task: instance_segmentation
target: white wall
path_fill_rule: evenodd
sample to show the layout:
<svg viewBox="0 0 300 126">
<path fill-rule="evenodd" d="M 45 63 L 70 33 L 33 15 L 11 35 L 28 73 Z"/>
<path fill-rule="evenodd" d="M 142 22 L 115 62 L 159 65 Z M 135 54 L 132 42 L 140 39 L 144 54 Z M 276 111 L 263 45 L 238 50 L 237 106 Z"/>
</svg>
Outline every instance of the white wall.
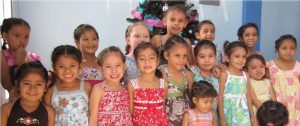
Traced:
<svg viewBox="0 0 300 126">
<path fill-rule="evenodd" d="M 261 32 L 261 51 L 264 56 L 268 60 L 272 59 L 276 57 L 275 44 L 275 40 L 276 40 L 282 35 L 287 34 L 291 34 L 297 39 L 298 43 L 298 48 L 296 59 L 300 60 L 300 22 L 299 24 L 300 18 L 300 1 L 266 1 L 266 0 L 262 2 L 262 10 L 261 27 L 262 25 Z"/>
<path fill-rule="evenodd" d="M 125 44 L 124 37 L 125 29 L 129 24 L 125 19 L 131 16 L 130 11 L 138 5 L 138 0 L 120 0 L 116 1 L 108 0 L 68 1 L 62 1 L 34 0 L 24 1 L 18 0 L 13 2 L 13 16 L 17 17 L 21 17 L 28 21 L 32 28 L 30 39 L 30 43 L 27 49 L 41 55 L 42 61 L 47 68 L 51 68 L 51 63 L 50 58 L 53 48 L 62 44 L 70 44 L 74 45 L 73 40 L 73 31 L 80 23 L 88 23 L 94 26 L 99 33 L 100 39 L 100 47 L 98 52 L 104 48 L 114 44 L 124 50 Z M 237 40 L 236 33 L 238 28 L 241 24 L 242 10 L 242 1 L 227 1 L 221 0 L 220 6 L 199 5 L 197 0 L 191 0 L 200 13 L 199 20 L 209 19 L 216 25 L 216 36 L 215 43 L 222 44 L 226 40 Z"/>
<path fill-rule="evenodd" d="M 87 23 L 93 25 L 99 33 L 100 44 L 98 52 L 104 48 L 111 45 L 115 45 L 119 47 L 124 51 L 125 45 L 124 35 L 126 27 L 130 24 L 126 21 L 126 18 L 131 17 L 130 10 L 136 7 L 138 3 L 129 0 L 125 1 L 95 0 L 81 1 L 47 1 L 36 0 L 30 1 L 23 1 L 19 0 L 17 1 L 13 1 L 13 16 L 23 18 L 28 21 L 31 26 L 31 30 L 30 41 L 29 45 L 26 49 L 41 55 L 43 64 L 48 68 L 51 68 L 51 51 L 57 46 L 63 44 L 69 44 L 74 45 L 73 34 L 74 29 L 81 23 Z"/>
</svg>

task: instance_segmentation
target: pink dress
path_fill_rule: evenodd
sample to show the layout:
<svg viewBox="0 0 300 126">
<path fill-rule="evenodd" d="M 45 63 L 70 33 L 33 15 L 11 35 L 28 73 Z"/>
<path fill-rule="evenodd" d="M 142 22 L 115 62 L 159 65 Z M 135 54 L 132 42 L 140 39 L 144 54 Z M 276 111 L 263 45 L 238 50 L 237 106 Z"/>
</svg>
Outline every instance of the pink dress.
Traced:
<svg viewBox="0 0 300 126">
<path fill-rule="evenodd" d="M 169 126 L 169 123 L 167 117 L 166 112 L 163 106 L 164 106 L 164 96 L 165 92 L 164 87 L 164 80 L 160 78 L 160 88 L 139 88 L 138 79 L 134 79 L 130 81 L 134 88 L 134 100 L 133 125 L 136 126 Z"/>
<path fill-rule="evenodd" d="M 193 109 L 188 109 L 187 111 L 189 114 L 189 126 L 213 126 L 213 112 L 210 112 L 206 114 L 207 113 L 197 113 L 192 110 Z"/>
<path fill-rule="evenodd" d="M 102 82 L 103 82 L 104 79 L 100 71 L 100 68 L 98 67 L 83 67 L 78 77 L 80 79 L 88 82 L 93 86 Z"/>
<path fill-rule="evenodd" d="M 125 88 L 122 90 L 114 91 L 110 91 L 105 87 L 104 87 L 102 83 L 100 84 L 104 91 L 104 96 L 99 104 L 98 113 L 98 125 L 103 126 L 132 126 L 132 119 L 129 110 L 129 97 L 128 92 Z"/>
<path fill-rule="evenodd" d="M 267 65 L 270 71 L 270 79 L 274 89 L 277 100 L 278 101 L 284 104 L 287 108 L 289 112 L 289 126 L 299 126 L 300 124 L 300 85 L 299 78 L 298 78 L 300 74 L 300 62 L 296 61 L 294 68 L 290 70 L 286 71 L 284 71 L 278 68 L 274 62 L 275 61 L 269 61 Z"/>
</svg>

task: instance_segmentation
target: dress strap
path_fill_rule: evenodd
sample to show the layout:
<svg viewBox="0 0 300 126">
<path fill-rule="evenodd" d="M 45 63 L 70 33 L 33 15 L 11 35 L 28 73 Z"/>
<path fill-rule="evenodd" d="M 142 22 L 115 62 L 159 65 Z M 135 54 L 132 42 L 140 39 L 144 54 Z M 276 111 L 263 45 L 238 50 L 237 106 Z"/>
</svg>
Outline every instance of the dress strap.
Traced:
<svg viewBox="0 0 300 126">
<path fill-rule="evenodd" d="M 84 81 L 82 79 L 80 82 L 80 89 L 81 91 L 85 91 L 84 88 Z"/>
<path fill-rule="evenodd" d="M 160 79 L 160 88 L 164 88 L 165 83 L 164 79 Z"/>
<path fill-rule="evenodd" d="M 169 80 L 171 77 L 170 73 L 168 69 L 168 67 L 163 68 L 165 69 L 166 75 Z"/>
<path fill-rule="evenodd" d="M 139 87 L 137 78 L 135 79 L 133 79 L 130 81 L 134 89 L 140 88 Z"/>
</svg>

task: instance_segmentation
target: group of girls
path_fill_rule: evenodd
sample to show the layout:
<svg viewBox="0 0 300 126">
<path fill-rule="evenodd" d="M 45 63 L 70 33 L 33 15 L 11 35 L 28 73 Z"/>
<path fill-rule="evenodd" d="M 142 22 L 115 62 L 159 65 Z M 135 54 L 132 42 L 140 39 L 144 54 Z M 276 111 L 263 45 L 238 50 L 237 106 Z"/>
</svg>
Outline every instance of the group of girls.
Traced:
<svg viewBox="0 0 300 126">
<path fill-rule="evenodd" d="M 188 22 L 184 9 L 179 6 L 172 6 L 166 12 L 163 19 L 168 33 L 150 38 L 150 33 L 145 24 L 139 22 L 129 26 L 125 32 L 126 48 L 126 55 L 117 47 L 111 46 L 104 49 L 97 55 L 95 54 L 99 44 L 99 35 L 93 26 L 86 24 L 79 25 L 74 31 L 75 46 L 67 45 L 57 46 L 52 52 L 51 57 L 53 72 L 48 72 L 39 61 L 40 59 L 36 54 L 26 51 L 30 30 L 28 23 L 22 19 L 18 18 L 5 19 L 1 28 L 1 34 L 9 48 L 1 51 L 1 82 L 4 88 L 14 93 L 11 97 L 17 99 L 2 105 L 1 110 L 1 125 L 25 125 L 88 126 L 100 125 L 107 126 L 181 126 L 194 126 L 198 125 L 209 126 L 248 126 L 253 125 L 270 126 L 285 125 L 296 126 L 300 125 L 300 63 L 294 59 L 297 47 L 297 40 L 291 35 L 283 35 L 274 43 L 278 58 L 266 63 L 264 58 L 254 48 L 258 38 L 258 30 L 255 24 L 251 23 L 241 26 L 238 32 L 239 41 L 225 42 L 223 52 L 217 50 L 213 41 L 215 37 L 215 27 L 213 23 L 207 20 L 200 22 L 195 33 L 198 39 L 194 47 L 188 39 L 178 36 Z M 219 56 L 221 60 L 217 62 Z"/>
</svg>

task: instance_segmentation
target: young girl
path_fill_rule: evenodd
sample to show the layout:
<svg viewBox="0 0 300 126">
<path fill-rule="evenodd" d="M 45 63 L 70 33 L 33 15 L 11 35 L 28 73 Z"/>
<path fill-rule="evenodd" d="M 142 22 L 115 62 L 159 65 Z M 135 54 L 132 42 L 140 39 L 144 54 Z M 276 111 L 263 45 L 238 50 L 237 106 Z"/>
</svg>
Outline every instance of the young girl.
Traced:
<svg viewBox="0 0 300 126">
<path fill-rule="evenodd" d="M 12 100 L 17 98 L 18 97 L 17 93 L 14 93 L 13 86 L 10 79 L 10 73 L 9 68 L 15 65 L 21 65 L 24 63 L 31 61 L 35 61 L 40 60 L 39 56 L 31 52 L 28 52 L 24 49 L 27 47 L 29 39 L 30 31 L 30 27 L 28 23 L 24 20 L 20 18 L 9 18 L 3 20 L 1 28 L 1 34 L 4 41 L 4 45 L 2 46 L 1 55 L 1 82 L 2 86 L 10 92 L 10 99 Z M 6 44 L 8 45 L 8 50 L 6 45 Z"/>
<path fill-rule="evenodd" d="M 62 45 L 57 47 L 53 50 L 51 58 L 53 65 L 53 69 L 56 77 L 58 78 L 55 85 L 51 88 L 49 90 L 45 96 L 45 104 L 52 107 L 56 111 L 55 120 L 55 126 L 62 125 L 66 126 L 75 125 L 81 125 L 88 126 L 88 110 L 89 94 L 91 87 L 90 83 L 82 81 L 83 80 L 78 79 L 78 75 L 80 71 L 80 66 L 82 59 L 82 55 L 80 51 L 76 47 L 68 45 Z"/>
<path fill-rule="evenodd" d="M 125 72 L 125 57 L 120 50 L 120 49 L 114 46 L 111 46 L 101 51 L 97 59 L 105 79 L 103 82 L 94 86 L 91 92 L 89 107 L 90 111 L 89 124 L 91 126 L 95 126 L 99 125 L 104 126 L 132 126 L 132 121 L 131 116 L 129 112 L 129 97 L 128 92 L 124 86 L 120 83 L 123 76 Z"/>
<path fill-rule="evenodd" d="M 247 52 L 247 48 L 245 44 L 239 41 L 235 41 L 230 43 L 225 41 L 224 45 L 225 55 L 225 59 L 227 67 L 226 71 L 223 71 L 220 76 L 219 83 L 219 97 L 218 106 L 220 121 L 221 126 L 227 125 L 228 126 L 250 126 L 251 124 L 255 125 L 255 119 L 253 115 L 252 104 L 250 93 L 250 88 L 248 76 L 243 70 L 246 60 Z M 251 118 L 251 123 L 250 121 Z"/>
<path fill-rule="evenodd" d="M 209 82 L 201 80 L 202 81 L 197 82 L 194 82 L 193 85 L 190 95 L 192 102 L 192 109 L 188 109 L 184 114 L 183 118 L 183 122 L 182 126 L 217 126 L 216 116 L 215 114 L 212 110 L 215 99 L 217 97 L 217 93 L 215 89 Z"/>
<path fill-rule="evenodd" d="M 200 22 L 197 26 L 195 31 L 195 35 L 197 39 L 202 40 L 208 40 L 212 42 L 214 41 L 215 37 L 215 27 L 213 23 L 209 20 L 204 20 Z"/>
<path fill-rule="evenodd" d="M 42 97 L 47 90 L 48 74 L 48 72 L 44 66 L 39 62 L 32 62 L 26 63 L 20 66 L 15 75 L 13 75 L 14 81 L 16 84 L 17 90 L 20 96 L 16 102 L 9 102 L 2 105 L 1 110 L 1 125 L 4 126 L 30 125 L 41 126 L 54 126 L 54 118 L 55 114 L 53 110 L 49 107 L 45 106 L 41 101 Z"/>
<path fill-rule="evenodd" d="M 265 102 L 260 106 L 260 107 L 257 112 L 257 116 L 258 124 L 261 126 L 285 126 L 288 124 L 289 118 L 289 113 L 286 107 L 286 106 L 279 102 L 269 100 Z"/>
<path fill-rule="evenodd" d="M 81 65 L 81 71 L 79 75 L 79 77 L 82 81 L 83 80 L 87 81 L 93 85 L 94 85 L 103 81 L 103 78 L 99 68 L 99 66 L 97 63 L 95 53 L 98 48 L 99 41 L 99 37 L 97 32 L 96 29 L 92 26 L 88 24 L 80 24 L 74 31 L 74 37 L 77 48 L 81 51 L 83 59 Z"/>
<path fill-rule="evenodd" d="M 137 45 L 142 42 L 150 42 L 150 33 L 146 25 L 142 22 L 136 22 L 129 26 L 126 31 L 126 38 L 125 38 L 127 43 L 126 48 L 126 63 L 127 67 L 126 72 L 124 78 L 124 84 L 128 84 L 130 80 L 134 79 L 134 78 L 138 77 L 139 73 L 138 68 L 137 70 L 136 62 L 133 56 L 133 52 Z"/>
<path fill-rule="evenodd" d="M 264 102 L 271 99 L 272 100 L 276 101 L 276 100 L 273 88 L 270 82 L 270 80 L 265 78 L 266 63 L 264 57 L 260 55 L 256 54 L 254 54 L 247 57 L 247 58 L 245 67 L 250 77 L 250 83 L 251 87 L 250 89 L 253 106 L 254 115 L 256 114 L 257 108 L 259 108 L 262 104 Z"/>
<path fill-rule="evenodd" d="M 299 62 L 294 59 L 296 52 L 297 46 L 297 42 L 295 38 L 291 35 L 284 35 L 279 38 L 279 39 L 275 41 L 275 47 L 277 54 L 277 58 L 268 62 L 267 67 L 269 68 L 270 72 L 270 79 L 274 89 L 276 98 L 279 102 L 283 103 L 287 108 L 289 112 L 289 125 L 292 126 L 296 126 L 300 125 L 300 81 L 299 83 L 300 75 L 300 62 Z"/>
<path fill-rule="evenodd" d="M 132 80 L 130 82 L 127 86 L 129 94 L 130 106 L 130 111 L 133 117 L 133 126 L 169 126 L 169 124 L 165 110 L 164 106 L 168 88 L 168 84 L 162 79 L 158 77 L 162 75 L 156 69 L 159 64 L 158 53 L 155 48 L 149 43 L 140 43 L 134 51 L 134 56 L 137 62 L 137 65 L 141 73 L 140 73 L 139 77 Z"/>
<path fill-rule="evenodd" d="M 218 93 L 219 89 L 219 84 L 218 80 L 219 76 L 216 76 L 213 72 L 216 62 L 216 47 L 214 43 L 208 40 L 202 40 L 198 43 L 197 43 L 194 49 L 194 55 L 196 63 L 196 65 L 193 65 L 190 69 L 194 76 L 194 82 L 198 82 L 199 81 L 204 80 L 208 82 L 213 85 L 213 86 Z M 215 102 L 213 106 L 213 109 L 216 115 L 217 115 L 217 102 Z"/>
<path fill-rule="evenodd" d="M 185 109 L 189 107 L 188 102 L 185 98 L 184 95 L 184 91 L 187 89 L 191 89 L 193 81 L 193 77 L 192 75 L 188 70 L 184 69 L 184 65 L 186 64 L 187 60 L 188 50 L 188 46 L 184 39 L 182 37 L 178 36 L 171 36 L 167 41 L 165 45 L 164 57 L 165 57 L 168 62 L 167 67 L 163 68 L 162 70 L 163 74 L 163 78 L 168 82 L 168 94 L 166 106 L 166 109 L 169 121 L 172 126 L 177 126 L 182 124 L 182 120 L 183 114 Z"/>
<path fill-rule="evenodd" d="M 188 22 L 188 17 L 184 6 L 176 5 L 172 6 L 171 5 L 165 13 L 163 18 L 163 22 L 166 27 L 167 31 L 165 35 L 156 35 L 151 38 L 151 43 L 158 49 L 160 60 L 160 64 L 167 64 L 167 62 L 163 55 L 164 47 L 165 49 L 166 40 L 172 36 L 178 36 L 186 26 Z M 189 47 L 189 52 L 188 63 L 191 64 L 193 62 L 191 49 L 192 49 L 191 43 L 187 38 L 186 41 L 188 43 Z"/>
<path fill-rule="evenodd" d="M 253 54 L 259 54 L 259 51 L 255 50 L 254 46 L 255 46 L 259 38 L 258 39 L 259 34 L 259 31 L 257 25 L 253 23 L 249 23 L 242 25 L 238 30 L 237 37 L 238 35 L 239 40 L 245 43 L 247 47 L 248 55 L 246 56 L 249 56 Z"/>
</svg>

